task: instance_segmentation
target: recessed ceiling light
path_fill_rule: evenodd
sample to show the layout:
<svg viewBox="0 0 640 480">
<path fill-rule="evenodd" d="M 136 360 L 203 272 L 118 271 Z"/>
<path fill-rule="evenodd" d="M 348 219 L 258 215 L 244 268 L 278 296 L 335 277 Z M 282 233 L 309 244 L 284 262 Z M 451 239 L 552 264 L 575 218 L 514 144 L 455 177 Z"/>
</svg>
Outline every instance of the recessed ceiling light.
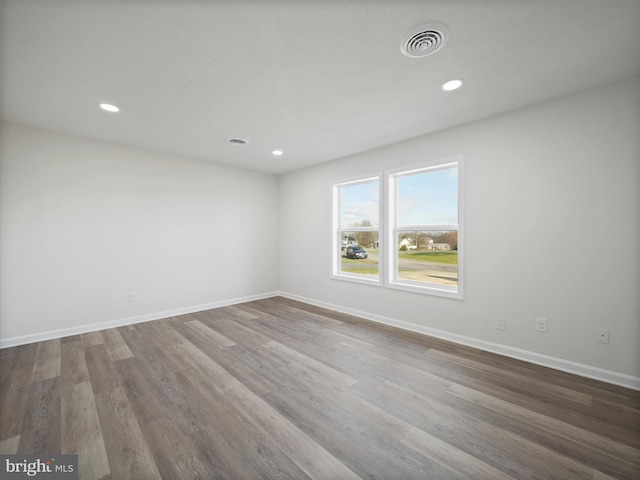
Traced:
<svg viewBox="0 0 640 480">
<path fill-rule="evenodd" d="M 463 81 L 460 79 L 454 79 L 444 83 L 441 88 L 446 91 L 453 91 L 458 89 L 463 85 Z"/>
<path fill-rule="evenodd" d="M 108 112 L 115 113 L 119 112 L 120 111 L 119 107 L 118 107 L 114 105 L 105 103 L 102 103 L 98 106 L 100 106 L 100 108 Z"/>
<path fill-rule="evenodd" d="M 283 155 L 283 151 L 281 150 L 276 150 L 272 151 L 272 153 L 274 156 L 279 156 Z"/>
</svg>

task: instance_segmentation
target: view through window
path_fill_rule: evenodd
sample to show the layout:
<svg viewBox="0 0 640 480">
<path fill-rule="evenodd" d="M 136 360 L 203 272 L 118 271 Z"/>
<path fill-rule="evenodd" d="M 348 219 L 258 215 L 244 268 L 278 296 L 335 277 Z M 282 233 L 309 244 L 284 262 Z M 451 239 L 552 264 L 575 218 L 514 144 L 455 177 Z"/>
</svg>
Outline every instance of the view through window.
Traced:
<svg viewBox="0 0 640 480">
<path fill-rule="evenodd" d="M 378 253 L 380 217 L 379 212 L 379 179 L 375 177 L 358 181 L 353 183 L 346 183 L 338 186 L 335 193 L 337 202 L 339 206 L 339 223 L 336 254 L 339 258 L 337 264 L 339 273 L 357 276 L 365 276 L 375 280 L 379 280 L 379 257 Z"/>
<path fill-rule="evenodd" d="M 462 250 L 460 201 L 461 195 L 461 157 L 450 159 L 429 163 L 416 167 L 392 171 L 379 175 L 333 184 L 333 243 L 332 276 L 341 279 L 383 285 L 388 287 L 462 298 Z"/>
<path fill-rule="evenodd" d="M 458 162 L 441 165 L 437 165 L 407 172 L 401 172 L 389 175 L 392 193 L 391 200 L 393 204 L 391 214 L 395 255 L 392 260 L 393 265 L 391 283 L 418 286 L 431 284 L 458 288 L 459 246 L 458 238 L 459 214 Z"/>
</svg>

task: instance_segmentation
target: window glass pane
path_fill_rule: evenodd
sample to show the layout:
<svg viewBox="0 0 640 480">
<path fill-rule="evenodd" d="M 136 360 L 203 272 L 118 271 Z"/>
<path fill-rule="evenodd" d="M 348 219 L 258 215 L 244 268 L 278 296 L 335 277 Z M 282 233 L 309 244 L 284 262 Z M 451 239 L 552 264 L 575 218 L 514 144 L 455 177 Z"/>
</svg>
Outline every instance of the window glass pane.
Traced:
<svg viewBox="0 0 640 480">
<path fill-rule="evenodd" d="M 376 276 L 377 278 L 379 272 L 378 263 L 378 231 L 355 232 L 341 231 L 341 249 L 339 253 L 341 262 L 341 271 L 344 273 L 351 273 Z"/>
<path fill-rule="evenodd" d="M 410 232 L 406 231 L 398 233 L 397 253 L 398 279 L 416 282 L 432 283 L 446 285 L 458 285 L 458 238 L 457 231 L 418 231 Z"/>
<path fill-rule="evenodd" d="M 341 228 L 368 226 L 379 227 L 379 184 L 378 179 L 370 182 L 342 186 L 340 192 L 340 224 Z"/>
<path fill-rule="evenodd" d="M 397 226 L 434 225 L 458 225 L 458 167 L 444 169 L 397 177 Z"/>
</svg>

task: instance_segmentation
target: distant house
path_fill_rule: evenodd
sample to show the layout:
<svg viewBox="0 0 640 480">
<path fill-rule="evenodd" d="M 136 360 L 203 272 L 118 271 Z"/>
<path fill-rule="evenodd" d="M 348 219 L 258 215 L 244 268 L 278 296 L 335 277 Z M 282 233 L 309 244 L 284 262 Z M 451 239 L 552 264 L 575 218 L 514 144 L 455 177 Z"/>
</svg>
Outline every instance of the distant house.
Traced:
<svg viewBox="0 0 640 480">
<path fill-rule="evenodd" d="M 426 246 L 424 242 L 423 238 L 420 238 L 420 250 L 433 251 L 451 251 L 451 246 L 447 243 L 435 243 L 432 238 L 426 238 Z M 399 248 L 403 250 L 413 250 L 418 249 L 411 238 L 403 238 L 399 243 Z"/>
<path fill-rule="evenodd" d="M 399 242 L 399 248 L 403 249 L 403 247 L 407 249 L 412 250 L 417 248 L 415 244 L 414 246 L 413 243 L 412 239 L 408 238 L 405 238 Z"/>
<path fill-rule="evenodd" d="M 356 237 L 346 235 L 343 237 L 341 249 L 344 250 L 349 246 L 353 246 L 358 244 L 355 238 Z"/>
</svg>

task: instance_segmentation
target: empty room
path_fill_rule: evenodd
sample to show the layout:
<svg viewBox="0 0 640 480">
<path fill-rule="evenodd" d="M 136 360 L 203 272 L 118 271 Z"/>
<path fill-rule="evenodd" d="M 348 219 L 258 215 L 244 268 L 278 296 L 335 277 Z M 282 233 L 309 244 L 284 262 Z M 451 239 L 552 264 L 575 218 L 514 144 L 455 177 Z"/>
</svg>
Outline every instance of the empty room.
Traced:
<svg viewBox="0 0 640 480">
<path fill-rule="evenodd" d="M 640 475 L 640 0 L 222 1 L 0 0 L 0 478 L 120 479 L 401 479 L 639 479 Z"/>
</svg>

